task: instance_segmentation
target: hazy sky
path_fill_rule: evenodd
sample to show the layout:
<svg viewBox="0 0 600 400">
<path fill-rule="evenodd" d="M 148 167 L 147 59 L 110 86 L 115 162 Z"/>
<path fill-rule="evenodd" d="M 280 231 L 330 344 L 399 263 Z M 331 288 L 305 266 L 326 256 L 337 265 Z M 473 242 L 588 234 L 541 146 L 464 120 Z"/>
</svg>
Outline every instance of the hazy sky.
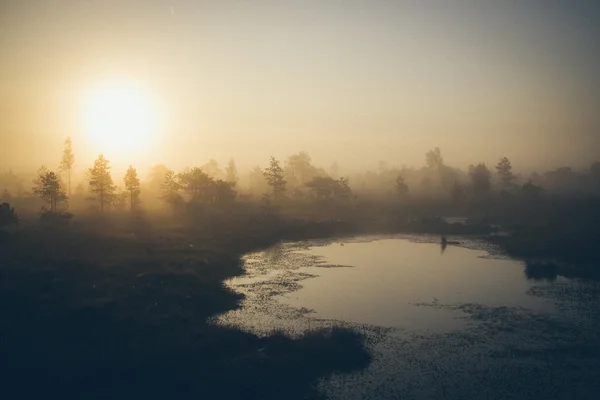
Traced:
<svg viewBox="0 0 600 400">
<path fill-rule="evenodd" d="M 57 164 L 63 139 L 71 134 L 82 170 L 101 150 L 119 166 L 130 162 L 143 167 L 161 161 L 174 168 L 203 163 L 212 157 L 224 162 L 232 155 L 243 165 L 265 164 L 269 156 L 283 157 L 300 150 L 308 150 L 317 163 L 362 166 L 385 160 L 393 164 L 423 164 L 424 154 L 431 147 L 440 146 L 448 163 L 462 166 L 479 161 L 493 162 L 507 154 L 517 167 L 569 164 L 580 166 L 600 157 L 600 9 L 596 1 L 552 0 L 508 1 L 349 1 L 335 0 L 305 1 L 91 0 L 0 0 L 0 168 L 10 165 Z M 82 128 L 82 104 L 91 87 L 125 81 L 138 86 L 159 110 L 158 137 L 142 152 L 115 154 L 94 147 Z"/>
</svg>

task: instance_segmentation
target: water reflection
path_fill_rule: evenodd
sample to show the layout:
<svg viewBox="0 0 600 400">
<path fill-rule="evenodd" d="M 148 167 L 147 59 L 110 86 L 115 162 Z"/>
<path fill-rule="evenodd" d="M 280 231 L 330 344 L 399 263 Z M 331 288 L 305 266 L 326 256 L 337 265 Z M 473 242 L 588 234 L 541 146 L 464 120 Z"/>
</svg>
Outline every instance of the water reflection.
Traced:
<svg viewBox="0 0 600 400">
<path fill-rule="evenodd" d="M 441 254 L 444 254 L 445 251 L 449 244 L 450 245 L 460 245 L 461 243 L 462 242 L 448 240 L 446 236 L 444 235 L 442 235 L 440 244 L 441 246 Z"/>
<path fill-rule="evenodd" d="M 279 299 L 282 303 L 295 307 L 303 307 L 314 310 L 313 317 L 400 328 L 416 329 L 451 330 L 462 326 L 462 322 L 456 318 L 459 313 L 432 307 L 419 307 L 437 301 L 446 304 L 473 303 L 494 306 L 516 306 L 539 310 L 552 308 L 543 300 L 526 294 L 533 284 L 523 274 L 523 263 L 511 260 L 489 258 L 487 252 L 458 247 L 459 242 L 442 237 L 441 243 L 417 243 L 403 239 L 387 239 L 365 242 L 334 243 L 329 246 L 317 246 L 299 252 L 308 256 L 322 258 L 322 262 L 329 265 L 349 265 L 355 268 L 322 268 L 318 265 L 302 267 L 300 272 L 318 276 L 304 281 L 300 290 L 284 295 Z"/>
<path fill-rule="evenodd" d="M 445 236 L 442 236 L 441 243 L 441 254 L 445 254 L 444 253 L 448 245 L 447 240 Z"/>
</svg>

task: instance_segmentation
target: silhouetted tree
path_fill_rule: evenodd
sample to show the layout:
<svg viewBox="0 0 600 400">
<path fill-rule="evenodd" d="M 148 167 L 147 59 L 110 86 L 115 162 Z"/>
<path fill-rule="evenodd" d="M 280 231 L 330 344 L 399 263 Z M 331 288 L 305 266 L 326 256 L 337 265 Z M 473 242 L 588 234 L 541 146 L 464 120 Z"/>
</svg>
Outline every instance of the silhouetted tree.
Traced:
<svg viewBox="0 0 600 400">
<path fill-rule="evenodd" d="M 306 152 L 302 151 L 289 157 L 285 162 L 284 174 L 284 178 L 289 186 L 293 188 L 297 188 L 302 187 L 313 178 L 318 176 L 321 177 L 327 177 L 327 173 L 322 169 L 316 167 L 311 163 L 312 161 L 310 155 Z"/>
<path fill-rule="evenodd" d="M 437 147 L 426 153 L 426 166 L 429 171 L 437 176 L 440 186 L 446 190 L 450 189 L 454 181 L 458 180 L 458 173 L 452 168 L 445 165 L 444 160 L 439 147 Z M 429 185 L 431 190 L 434 186 L 432 181 Z"/>
<path fill-rule="evenodd" d="M 334 192 L 334 188 L 337 182 L 333 179 L 329 177 L 315 177 L 310 181 L 305 184 L 314 195 L 319 199 L 329 199 Z"/>
<path fill-rule="evenodd" d="M 286 190 L 286 182 L 283 177 L 283 171 L 280 165 L 278 160 L 271 156 L 269 167 L 263 172 L 268 185 L 272 188 L 272 191 L 274 200 L 278 200 L 282 198 Z"/>
<path fill-rule="evenodd" d="M 226 168 L 226 176 L 225 181 L 229 183 L 233 186 L 235 186 L 239 180 L 237 172 L 237 168 L 235 162 L 233 158 L 231 158 Z"/>
<path fill-rule="evenodd" d="M 213 182 L 213 189 L 215 196 L 215 200 L 217 204 L 223 204 L 230 203 L 234 201 L 237 195 L 236 191 L 233 188 L 234 184 L 220 179 Z"/>
<path fill-rule="evenodd" d="M 215 202 L 214 183 L 214 179 L 207 174 L 200 168 L 195 167 L 188 171 L 180 173 L 178 176 L 181 187 L 188 195 L 191 202 L 197 202 L 210 203 Z"/>
<path fill-rule="evenodd" d="M 334 197 L 338 200 L 350 200 L 352 197 L 352 191 L 349 184 L 349 179 L 342 177 L 336 181 L 333 187 Z"/>
<path fill-rule="evenodd" d="M 130 165 L 124 177 L 124 181 L 125 189 L 128 195 L 130 204 L 130 209 L 133 210 L 139 205 L 140 201 L 140 181 L 138 177 L 136 169 Z"/>
<path fill-rule="evenodd" d="M 10 205 L 9 203 L 5 202 L 0 205 L 0 228 L 2 228 L 10 225 L 14 225 L 18 224 L 19 220 L 18 216 L 14 209 Z"/>
<path fill-rule="evenodd" d="M 482 196 L 488 193 L 491 189 L 491 174 L 487 167 L 484 163 L 480 163 L 476 165 L 471 165 L 469 168 L 469 173 L 471 181 L 473 193 L 477 196 Z"/>
<path fill-rule="evenodd" d="M 100 203 L 101 212 L 104 212 L 105 205 L 109 204 L 110 200 L 116 189 L 110 171 L 109 161 L 101 154 L 96 160 L 94 164 L 94 167 L 89 169 L 89 184 L 91 192 L 98 194 Z"/>
<path fill-rule="evenodd" d="M 495 168 L 496 168 L 502 187 L 506 190 L 511 190 L 514 186 L 514 181 L 516 178 L 512 171 L 512 166 L 508 158 L 504 156 L 498 163 Z"/>
<path fill-rule="evenodd" d="M 348 180 L 343 177 L 337 180 L 330 177 L 314 177 L 313 179 L 305 184 L 318 199 L 328 199 L 332 197 L 338 200 L 348 200 L 352 198 L 352 192 Z"/>
<path fill-rule="evenodd" d="M 181 186 L 178 180 L 178 177 L 173 170 L 167 170 L 164 177 L 164 180 L 161 186 L 161 199 L 168 204 L 174 207 L 182 202 L 183 200 L 180 193 Z"/>
<path fill-rule="evenodd" d="M 428 168 L 435 171 L 439 171 L 444 165 L 444 161 L 439 147 L 437 147 L 426 153 L 426 164 Z"/>
<path fill-rule="evenodd" d="M 68 190 L 69 198 L 71 195 L 71 175 L 75 160 L 74 154 L 72 150 L 72 143 L 70 137 L 65 140 L 63 154 L 61 159 L 60 168 L 60 172 L 67 172 L 68 186 Z"/>
<path fill-rule="evenodd" d="M 396 193 L 401 199 L 405 198 L 408 194 L 409 192 L 409 188 L 405 181 L 404 177 L 402 175 L 398 175 L 395 182 L 395 188 L 394 188 Z"/>
<path fill-rule="evenodd" d="M 66 201 L 67 197 L 62 188 L 57 174 L 51 171 L 48 171 L 46 167 L 41 167 L 38 171 L 38 177 L 34 180 L 33 193 L 46 201 L 50 206 L 50 212 L 56 212 L 57 206 L 61 203 Z"/>
</svg>

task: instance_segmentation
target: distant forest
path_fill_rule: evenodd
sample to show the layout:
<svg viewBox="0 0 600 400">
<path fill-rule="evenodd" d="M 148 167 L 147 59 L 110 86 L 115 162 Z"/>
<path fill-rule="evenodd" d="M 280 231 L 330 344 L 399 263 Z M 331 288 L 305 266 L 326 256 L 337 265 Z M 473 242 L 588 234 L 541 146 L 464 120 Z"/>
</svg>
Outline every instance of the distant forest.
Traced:
<svg viewBox="0 0 600 400">
<path fill-rule="evenodd" d="M 423 166 L 396 168 L 381 162 L 377 171 L 369 170 L 353 175 L 344 175 L 340 166 L 335 162 L 327 168 L 315 165 L 308 153 L 302 151 L 281 160 L 272 157 L 262 166 L 257 166 L 243 174 L 239 172 L 234 159 L 223 166 L 214 160 L 175 172 L 165 165 L 155 165 L 147 176 L 140 177 L 134 165 L 130 166 L 124 176 L 113 176 L 110 161 L 101 155 L 89 166 L 78 165 L 76 154 L 69 138 L 65 141 L 63 155 L 57 154 L 57 168 L 42 166 L 35 172 L 18 174 L 10 170 L 0 172 L 0 197 L 5 209 L 13 207 L 30 211 L 42 209 L 42 213 L 65 213 L 69 210 L 105 212 L 163 208 L 175 210 L 186 204 L 205 204 L 222 205 L 237 202 L 259 201 L 269 204 L 291 202 L 313 202 L 317 201 L 348 202 L 364 199 L 397 202 L 417 201 L 426 199 L 457 203 L 489 199 L 493 197 L 520 197 L 530 199 L 550 195 L 574 197 L 594 196 L 600 193 L 600 162 L 595 162 L 586 170 L 577 171 L 565 166 L 540 173 L 533 173 L 526 176 L 513 169 L 509 157 L 500 158 L 496 165 L 476 163 L 463 170 L 447 165 L 439 148 L 432 149 L 423 156 Z M 82 179 L 74 181 L 71 176 L 76 169 L 85 171 Z"/>
</svg>

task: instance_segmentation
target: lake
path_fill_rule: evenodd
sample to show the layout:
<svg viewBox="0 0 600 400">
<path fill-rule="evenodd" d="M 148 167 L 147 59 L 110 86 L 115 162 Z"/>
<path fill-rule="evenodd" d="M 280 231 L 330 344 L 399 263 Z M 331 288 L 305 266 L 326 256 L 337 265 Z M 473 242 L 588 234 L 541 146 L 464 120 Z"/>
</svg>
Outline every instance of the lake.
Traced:
<svg viewBox="0 0 600 400">
<path fill-rule="evenodd" d="M 438 237 L 418 236 L 382 236 L 281 244 L 264 251 L 247 255 L 244 260 L 246 275 L 225 282 L 230 288 L 246 295 L 239 309 L 222 315 L 215 321 L 261 335 L 282 331 L 293 337 L 316 328 L 338 326 L 362 332 L 374 360 L 365 371 L 326 377 L 317 384 L 327 398 L 477 398 L 482 389 L 488 394 L 485 398 L 506 398 L 505 387 L 510 381 L 512 398 L 543 398 L 564 392 L 564 398 L 574 395 L 584 399 L 599 389 L 593 371 L 598 369 L 598 358 L 573 357 L 583 352 L 600 355 L 600 329 L 598 307 L 600 289 L 597 283 L 558 278 L 551 280 L 528 279 L 523 262 L 505 257 L 494 247 L 481 240 L 454 238 L 443 249 Z M 569 379 L 577 379 L 579 387 L 569 385 Z M 544 387 L 531 379 L 543 380 Z"/>
</svg>

